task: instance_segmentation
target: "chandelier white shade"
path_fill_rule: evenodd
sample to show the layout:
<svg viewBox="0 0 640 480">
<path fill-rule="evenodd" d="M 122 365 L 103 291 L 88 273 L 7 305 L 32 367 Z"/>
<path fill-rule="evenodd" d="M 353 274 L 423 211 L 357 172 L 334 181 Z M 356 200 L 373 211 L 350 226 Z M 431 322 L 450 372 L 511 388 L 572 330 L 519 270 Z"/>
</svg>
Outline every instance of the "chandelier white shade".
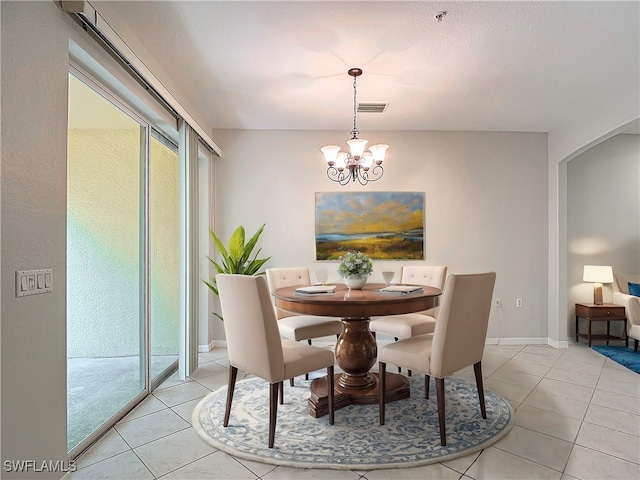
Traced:
<svg viewBox="0 0 640 480">
<path fill-rule="evenodd" d="M 330 180 L 346 185 L 351 181 L 357 181 L 364 186 L 370 181 L 376 181 L 380 179 L 384 172 L 382 165 L 389 145 L 383 144 L 378 144 L 370 146 L 368 151 L 364 151 L 369 140 L 358 138 L 359 132 L 357 128 L 357 89 L 356 80 L 362 73 L 361 68 L 352 68 L 348 70 L 348 74 L 353 77 L 354 99 L 353 113 L 354 125 L 351 133 L 353 137 L 346 142 L 349 147 L 349 152 L 342 151 L 338 145 L 327 145 L 320 149 L 328 165 L 327 174 Z"/>
</svg>

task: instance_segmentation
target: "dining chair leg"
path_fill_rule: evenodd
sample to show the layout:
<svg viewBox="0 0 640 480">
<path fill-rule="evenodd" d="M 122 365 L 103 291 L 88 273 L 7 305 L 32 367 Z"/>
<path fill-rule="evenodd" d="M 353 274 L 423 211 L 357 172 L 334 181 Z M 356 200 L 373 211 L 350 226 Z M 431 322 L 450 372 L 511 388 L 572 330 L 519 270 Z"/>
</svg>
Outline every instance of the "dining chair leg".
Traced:
<svg viewBox="0 0 640 480">
<path fill-rule="evenodd" d="M 332 365 L 327 367 L 328 389 L 329 414 L 329 424 L 334 426 L 335 402 L 334 379 L 334 366 Z"/>
<path fill-rule="evenodd" d="M 474 364 L 474 370 L 477 388 L 482 418 L 485 419 L 487 418 L 485 404 L 485 398 L 484 394 L 482 374 L 481 361 Z"/>
<path fill-rule="evenodd" d="M 294 377 L 290 378 L 289 382 L 291 387 L 295 386 L 294 385 L 294 378 L 292 378 Z"/>
<path fill-rule="evenodd" d="M 445 399 L 444 382 L 444 378 L 436 378 L 436 388 L 437 400 L 438 412 L 439 426 L 441 445 L 446 447 L 446 436 L 445 413 Z"/>
<path fill-rule="evenodd" d="M 280 405 L 283 405 L 284 401 L 284 382 L 279 382 L 278 387 L 278 391 L 279 401 Z"/>
<path fill-rule="evenodd" d="M 411 377 L 412 375 L 412 370 L 408 369 L 408 376 Z"/>
<path fill-rule="evenodd" d="M 385 425 L 385 400 L 386 378 L 386 363 L 382 362 L 379 362 L 379 421 L 380 425 Z"/>
<path fill-rule="evenodd" d="M 305 373 L 305 380 L 309 380 L 309 373 Z M 312 345 L 312 340 L 310 339 L 307 340 L 308 344 L 308 345 Z"/>
<path fill-rule="evenodd" d="M 402 371 L 400 366 L 398 366 L 397 369 L 398 373 L 402 373 L 400 372 Z M 396 342 L 400 339 L 398 337 L 394 337 L 394 341 Z"/>
<path fill-rule="evenodd" d="M 231 366 L 229 368 L 228 385 L 226 405 L 223 423 L 223 427 L 227 427 L 229 422 L 231 407 L 237 375 L 238 370 L 237 367 Z"/>
<path fill-rule="evenodd" d="M 277 401 L 279 386 L 279 382 L 270 384 L 269 414 L 269 427 L 268 448 L 273 448 L 274 444 L 276 423 L 277 413 Z"/>
<path fill-rule="evenodd" d="M 424 381 L 425 391 L 425 399 L 429 400 L 429 393 L 430 381 L 430 377 L 429 375 L 425 375 Z"/>
</svg>

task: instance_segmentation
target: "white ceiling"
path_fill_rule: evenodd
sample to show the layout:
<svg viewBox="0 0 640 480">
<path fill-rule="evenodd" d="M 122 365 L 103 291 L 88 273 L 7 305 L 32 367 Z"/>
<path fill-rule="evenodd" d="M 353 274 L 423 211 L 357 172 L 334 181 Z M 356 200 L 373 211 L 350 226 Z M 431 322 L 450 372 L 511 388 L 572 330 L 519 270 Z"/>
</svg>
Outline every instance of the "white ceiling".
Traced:
<svg viewBox="0 0 640 480">
<path fill-rule="evenodd" d="M 353 101 L 352 78 L 345 73 L 351 67 L 361 67 L 365 72 L 358 80 L 358 102 L 389 102 L 383 114 L 358 114 L 359 130 L 452 130 L 549 132 L 580 121 L 629 101 L 637 103 L 640 116 L 640 2 L 567 2 L 414 2 L 398 1 L 376 2 L 168 1 L 146 2 L 113 2 L 103 8 L 114 9 L 169 76 L 189 94 L 189 102 L 202 113 L 208 128 L 351 130 Z M 449 12 L 441 23 L 434 19 L 437 11 Z M 92 2 L 100 12 L 101 2 Z"/>
</svg>

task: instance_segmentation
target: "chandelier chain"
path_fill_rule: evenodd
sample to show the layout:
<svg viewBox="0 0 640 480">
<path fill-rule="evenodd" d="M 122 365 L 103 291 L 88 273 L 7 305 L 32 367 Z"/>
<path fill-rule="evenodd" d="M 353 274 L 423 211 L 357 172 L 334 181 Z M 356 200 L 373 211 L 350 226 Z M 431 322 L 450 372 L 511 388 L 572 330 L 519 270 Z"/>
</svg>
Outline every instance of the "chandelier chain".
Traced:
<svg viewBox="0 0 640 480">
<path fill-rule="evenodd" d="M 354 91 L 353 100 L 353 120 L 354 124 L 352 132 L 351 132 L 354 139 L 359 133 L 359 132 L 357 128 L 357 76 L 353 76 L 353 87 Z"/>
</svg>

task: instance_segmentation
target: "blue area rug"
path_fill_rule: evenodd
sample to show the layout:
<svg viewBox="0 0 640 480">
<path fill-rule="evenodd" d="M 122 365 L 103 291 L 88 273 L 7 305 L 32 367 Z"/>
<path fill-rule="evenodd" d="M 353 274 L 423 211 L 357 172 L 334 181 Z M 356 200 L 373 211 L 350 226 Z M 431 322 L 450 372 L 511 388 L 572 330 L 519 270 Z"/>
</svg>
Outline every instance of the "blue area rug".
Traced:
<svg viewBox="0 0 640 480">
<path fill-rule="evenodd" d="M 592 345 L 592 349 L 631 370 L 637 373 L 640 373 L 640 351 L 636 352 L 631 348 L 623 346 Z"/>
<path fill-rule="evenodd" d="M 513 426 L 514 413 L 508 402 L 493 392 L 485 390 L 487 420 L 481 417 L 475 384 L 454 378 L 445 379 L 447 446 L 440 446 L 435 388 L 432 380 L 429 400 L 424 400 L 424 383 L 422 374 L 410 377 L 411 398 L 386 404 L 386 425 L 379 426 L 378 405 L 351 405 L 336 411 L 334 426 L 329 425 L 328 416 L 313 418 L 308 412 L 309 382 L 296 378 L 296 387 L 291 387 L 285 382 L 285 405 L 279 405 L 274 448 L 267 448 L 268 426 L 268 383 L 256 377 L 236 383 L 229 427 L 222 427 L 227 387 L 210 394 L 202 400 L 193 411 L 192 422 L 199 435 L 212 446 L 238 457 L 264 463 L 305 468 L 352 469 L 374 469 L 410 467 L 445 461 L 485 448 L 503 437 Z"/>
</svg>

